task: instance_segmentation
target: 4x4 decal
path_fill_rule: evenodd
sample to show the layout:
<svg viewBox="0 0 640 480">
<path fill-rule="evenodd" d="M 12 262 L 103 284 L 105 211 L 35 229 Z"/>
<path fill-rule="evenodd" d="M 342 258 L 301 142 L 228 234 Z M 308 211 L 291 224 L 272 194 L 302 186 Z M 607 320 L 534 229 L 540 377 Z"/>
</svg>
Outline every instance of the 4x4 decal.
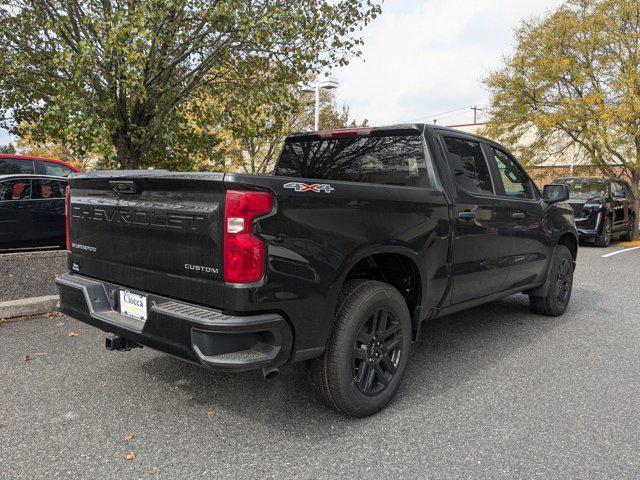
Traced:
<svg viewBox="0 0 640 480">
<path fill-rule="evenodd" d="M 298 182 L 289 182 L 284 185 L 284 188 L 293 189 L 297 192 L 306 192 L 308 191 L 318 193 L 322 192 L 325 193 L 330 193 L 335 190 L 330 184 L 310 184 Z"/>
</svg>

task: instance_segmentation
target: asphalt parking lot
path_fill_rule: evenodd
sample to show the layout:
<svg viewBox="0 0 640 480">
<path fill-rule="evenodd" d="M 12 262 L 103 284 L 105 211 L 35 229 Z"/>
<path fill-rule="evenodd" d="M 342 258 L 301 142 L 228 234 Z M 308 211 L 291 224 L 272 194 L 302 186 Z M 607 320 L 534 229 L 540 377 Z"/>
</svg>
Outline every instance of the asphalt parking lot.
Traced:
<svg viewBox="0 0 640 480">
<path fill-rule="evenodd" d="M 403 386 L 392 404 L 378 415 L 360 420 L 345 418 L 324 407 L 313 395 L 304 366 L 287 367 L 276 380 L 264 381 L 260 372 L 217 374 L 148 349 L 125 353 L 104 351 L 104 333 L 64 316 L 0 323 L 0 478 L 517 478 L 640 478 L 640 307 L 640 249 L 606 257 L 601 256 L 623 248 L 616 242 L 608 249 L 581 247 L 571 306 L 562 318 L 548 318 L 529 313 L 527 298 L 521 294 L 427 324 L 414 350 Z"/>
</svg>

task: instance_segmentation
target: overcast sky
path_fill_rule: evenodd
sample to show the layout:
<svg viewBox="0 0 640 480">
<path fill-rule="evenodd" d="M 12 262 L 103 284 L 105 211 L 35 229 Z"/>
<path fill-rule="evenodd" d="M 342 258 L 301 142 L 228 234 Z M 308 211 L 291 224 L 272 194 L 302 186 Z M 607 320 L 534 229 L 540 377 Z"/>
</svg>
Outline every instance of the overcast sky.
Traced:
<svg viewBox="0 0 640 480">
<path fill-rule="evenodd" d="M 474 115 L 468 108 L 473 105 L 483 106 L 487 104 L 488 96 L 481 82 L 488 72 L 498 67 L 503 55 L 511 53 L 513 46 L 513 31 L 524 18 L 540 16 L 564 2 L 556 0 L 386 0 L 382 5 L 383 13 L 365 30 L 363 56 L 334 74 L 342 84 L 337 92 L 339 100 L 350 107 L 352 117 L 359 121 L 366 118 L 372 126 L 419 120 L 432 121 L 433 114 L 462 108 L 463 110 L 440 116 L 439 124 L 471 123 Z"/>
<path fill-rule="evenodd" d="M 513 48 L 513 30 L 523 18 L 539 16 L 561 4 L 562 0 L 386 0 L 383 5 L 383 13 L 365 30 L 363 56 L 334 73 L 341 84 L 337 92 L 339 101 L 351 107 L 351 117 L 359 121 L 366 118 L 372 126 L 408 121 L 432 121 L 434 115 L 451 110 L 462 109 L 439 117 L 439 123 L 447 125 L 472 122 L 473 117 L 469 107 L 473 105 L 485 106 L 488 95 L 480 81 L 490 70 L 499 66 L 501 57 Z M 0 144 L 5 144 L 10 140 L 6 132 L 0 131 Z"/>
</svg>

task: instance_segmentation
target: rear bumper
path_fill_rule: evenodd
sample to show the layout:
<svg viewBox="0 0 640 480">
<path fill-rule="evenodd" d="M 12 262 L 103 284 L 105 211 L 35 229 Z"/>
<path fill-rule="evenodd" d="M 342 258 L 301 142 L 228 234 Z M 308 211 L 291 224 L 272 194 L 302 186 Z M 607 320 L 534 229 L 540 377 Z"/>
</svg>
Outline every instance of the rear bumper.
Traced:
<svg viewBox="0 0 640 480">
<path fill-rule="evenodd" d="M 67 273 L 56 277 L 56 283 L 60 292 L 60 310 L 65 314 L 103 330 L 129 339 L 135 342 L 217 370 L 244 370 L 282 365 L 289 359 L 292 345 L 292 332 L 286 320 L 278 314 L 266 314 L 250 316 L 240 316 L 228 315 L 216 310 L 130 289 L 117 285 Z M 121 289 L 147 295 L 147 321 L 138 320 L 119 313 L 119 293 Z"/>
</svg>

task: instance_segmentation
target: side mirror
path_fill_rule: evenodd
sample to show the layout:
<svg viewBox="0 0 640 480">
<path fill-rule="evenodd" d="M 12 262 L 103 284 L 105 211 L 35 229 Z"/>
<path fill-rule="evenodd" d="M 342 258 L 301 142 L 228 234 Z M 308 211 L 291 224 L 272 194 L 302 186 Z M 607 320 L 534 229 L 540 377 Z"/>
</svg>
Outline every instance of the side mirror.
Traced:
<svg viewBox="0 0 640 480">
<path fill-rule="evenodd" d="M 611 195 L 615 198 L 625 198 L 626 196 L 626 192 L 623 190 L 618 190 L 620 191 L 613 192 L 613 195 Z"/>
<path fill-rule="evenodd" d="M 554 203 L 561 202 L 565 201 L 569 199 L 569 189 L 567 185 L 557 184 L 550 184 L 544 186 L 543 191 L 543 198 L 545 202 L 550 203 Z"/>
</svg>

